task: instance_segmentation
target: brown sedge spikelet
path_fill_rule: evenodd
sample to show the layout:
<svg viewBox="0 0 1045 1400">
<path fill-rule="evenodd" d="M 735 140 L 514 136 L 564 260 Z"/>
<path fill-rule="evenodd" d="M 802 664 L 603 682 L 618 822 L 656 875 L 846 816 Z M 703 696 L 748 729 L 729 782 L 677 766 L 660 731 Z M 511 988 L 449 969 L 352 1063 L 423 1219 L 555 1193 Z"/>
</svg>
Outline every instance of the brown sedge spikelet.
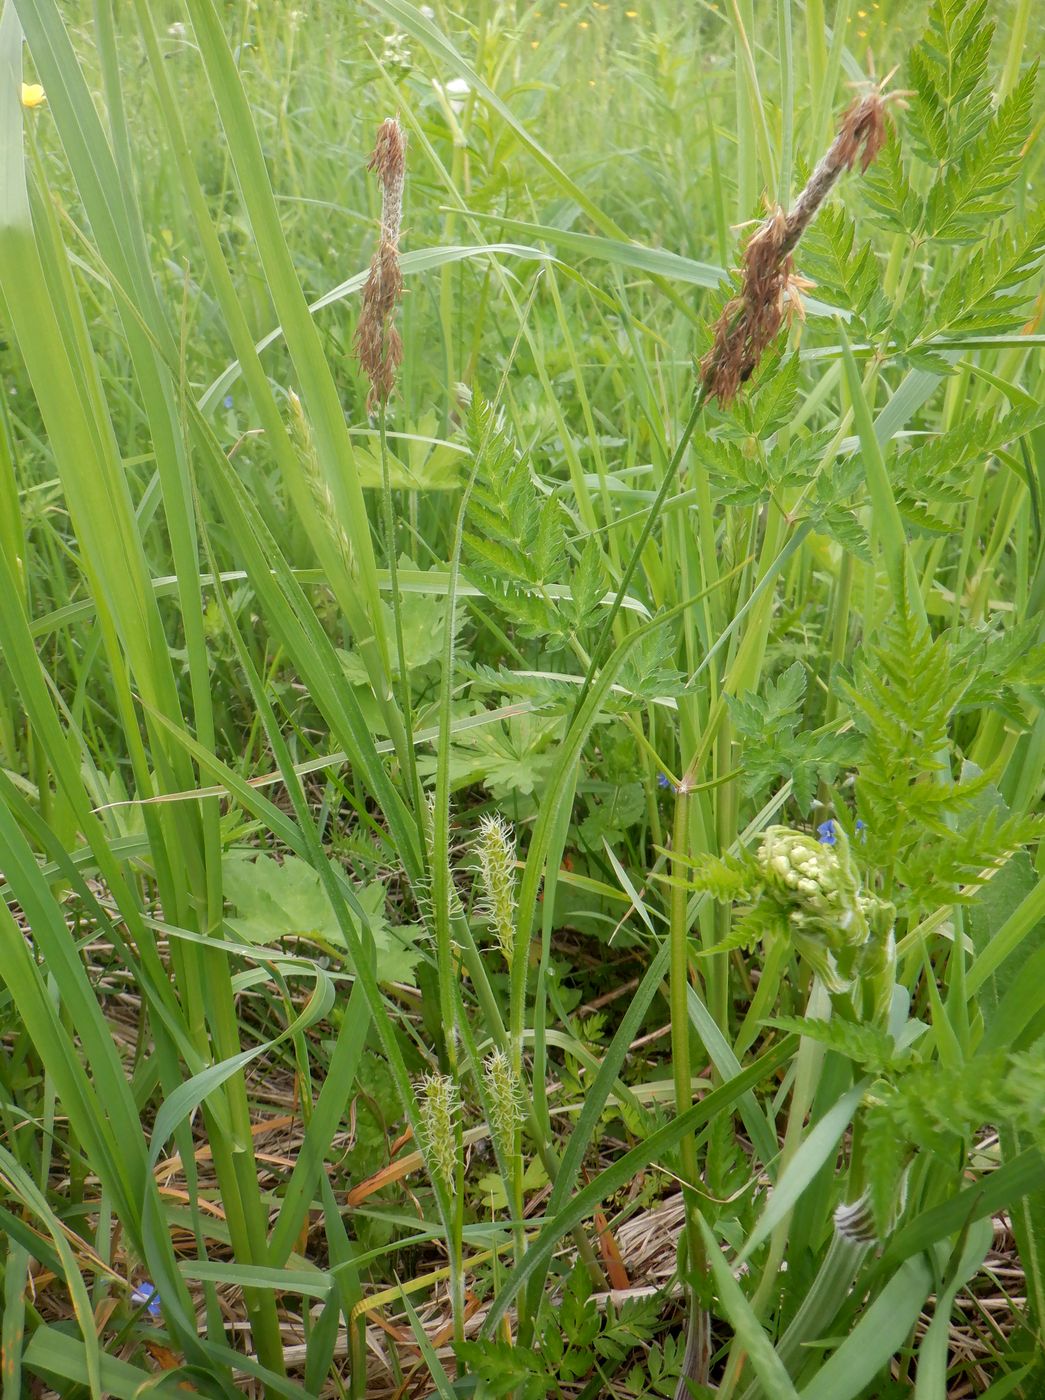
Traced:
<svg viewBox="0 0 1045 1400">
<path fill-rule="evenodd" d="M 377 173 L 382 185 L 382 205 L 380 238 L 362 294 L 362 309 L 354 339 L 356 355 L 370 383 L 367 404 L 368 412 L 387 401 L 395 385 L 396 373 L 402 360 L 402 342 L 394 321 L 395 309 L 401 297 L 403 284 L 399 260 L 399 245 L 405 172 L 405 137 L 397 118 L 388 118 L 381 124 L 367 168 Z"/>
<path fill-rule="evenodd" d="M 775 207 L 748 242 L 743 255 L 741 291 L 725 307 L 715 327 L 713 344 L 700 363 L 700 380 L 706 399 L 717 398 L 723 406 L 731 402 L 755 369 L 768 345 L 774 340 L 786 317 L 799 307 L 803 280 L 795 276 L 792 254 L 804 232 L 844 170 L 851 170 L 858 160 L 864 173 L 885 143 L 885 98 L 877 87 L 852 103 L 843 115 L 834 141 L 815 169 L 789 212 Z"/>
</svg>

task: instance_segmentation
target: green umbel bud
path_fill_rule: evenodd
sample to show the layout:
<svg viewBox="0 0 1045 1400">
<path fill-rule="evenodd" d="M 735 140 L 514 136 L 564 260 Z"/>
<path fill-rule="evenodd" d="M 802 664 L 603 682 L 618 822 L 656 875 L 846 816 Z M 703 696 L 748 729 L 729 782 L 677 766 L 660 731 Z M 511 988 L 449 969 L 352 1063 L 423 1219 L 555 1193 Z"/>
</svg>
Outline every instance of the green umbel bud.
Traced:
<svg viewBox="0 0 1045 1400">
<path fill-rule="evenodd" d="M 437 1074 L 425 1075 L 418 1088 L 420 1107 L 422 1140 L 420 1144 L 430 1172 L 440 1177 L 450 1193 L 454 1193 L 457 1156 L 456 1120 L 459 1109 L 459 1101 L 456 1086 L 448 1076 Z"/>
<path fill-rule="evenodd" d="M 507 1054 L 500 1049 L 493 1052 L 487 1059 L 484 1070 L 484 1079 L 490 1099 L 490 1127 L 503 1153 L 509 1157 L 514 1151 L 515 1135 L 523 1120 L 519 1084 Z"/>
<path fill-rule="evenodd" d="M 766 895 L 772 899 L 787 922 L 792 941 L 832 993 L 848 991 L 858 973 L 859 953 L 871 937 L 867 916 L 868 900 L 861 895 L 859 878 L 851 860 L 844 833 L 839 832 L 836 846 L 824 845 L 811 835 L 783 826 L 773 826 L 766 829 L 757 858 L 763 874 Z"/>
<path fill-rule="evenodd" d="M 481 818 L 479 837 L 475 845 L 479 861 L 480 898 L 477 911 L 492 927 L 504 956 L 510 963 L 515 943 L 515 919 L 516 907 L 515 884 L 515 843 L 511 826 L 498 814 Z"/>
</svg>

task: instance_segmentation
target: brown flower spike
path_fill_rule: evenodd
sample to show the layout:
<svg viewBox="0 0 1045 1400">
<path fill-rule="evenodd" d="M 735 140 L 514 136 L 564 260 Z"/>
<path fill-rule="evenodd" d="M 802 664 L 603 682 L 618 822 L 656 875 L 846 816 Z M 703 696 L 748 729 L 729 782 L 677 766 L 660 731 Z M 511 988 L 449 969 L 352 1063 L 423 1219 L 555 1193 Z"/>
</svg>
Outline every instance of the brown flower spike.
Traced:
<svg viewBox="0 0 1045 1400">
<path fill-rule="evenodd" d="M 818 164 L 789 213 L 777 206 L 750 239 L 744 251 L 741 292 L 727 304 L 716 324 L 713 345 L 700 363 L 700 379 L 706 399 L 717 398 L 722 406 L 730 403 L 755 369 L 765 350 L 776 336 L 787 314 L 801 305 L 797 295 L 803 281 L 795 276 L 792 255 L 807 227 L 844 170 L 851 170 L 859 158 L 864 173 L 885 142 L 885 98 L 877 89 L 856 100 L 843 115 L 835 141 Z M 790 301 L 785 301 L 785 292 L 791 292 Z"/>
<path fill-rule="evenodd" d="M 394 322 L 395 308 L 401 297 L 403 283 L 399 262 L 399 243 L 405 170 L 405 136 L 396 118 L 388 118 L 381 124 L 367 169 L 376 171 L 382 184 L 382 204 L 380 241 L 371 263 L 368 278 L 362 293 L 362 309 L 354 340 L 357 357 L 370 382 L 367 404 L 368 412 L 387 401 L 395 385 L 396 372 L 402 360 L 402 342 Z"/>
</svg>

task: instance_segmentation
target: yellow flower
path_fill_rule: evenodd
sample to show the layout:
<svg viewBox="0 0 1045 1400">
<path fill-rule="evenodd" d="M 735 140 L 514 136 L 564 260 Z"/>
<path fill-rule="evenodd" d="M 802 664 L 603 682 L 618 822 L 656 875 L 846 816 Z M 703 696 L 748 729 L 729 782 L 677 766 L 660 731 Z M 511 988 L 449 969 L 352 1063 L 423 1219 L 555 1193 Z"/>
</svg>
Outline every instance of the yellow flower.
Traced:
<svg viewBox="0 0 1045 1400">
<path fill-rule="evenodd" d="M 21 100 L 24 107 L 32 109 L 41 105 L 46 101 L 43 87 L 38 84 L 21 84 Z"/>
</svg>

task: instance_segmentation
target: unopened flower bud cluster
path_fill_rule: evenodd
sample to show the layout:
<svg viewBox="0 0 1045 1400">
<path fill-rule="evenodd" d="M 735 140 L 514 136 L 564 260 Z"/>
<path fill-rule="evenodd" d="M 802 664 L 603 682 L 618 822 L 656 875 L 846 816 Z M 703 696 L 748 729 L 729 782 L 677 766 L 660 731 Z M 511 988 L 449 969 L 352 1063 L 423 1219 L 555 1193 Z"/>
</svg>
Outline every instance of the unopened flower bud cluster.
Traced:
<svg viewBox="0 0 1045 1400">
<path fill-rule="evenodd" d="M 892 908 L 863 890 L 845 835 L 840 831 L 834 845 L 821 844 L 813 835 L 782 826 L 772 826 L 766 829 L 756 858 L 763 877 L 764 897 L 771 900 L 785 919 L 794 944 L 831 992 L 847 992 L 858 977 L 885 973 L 891 968 Z"/>
</svg>

